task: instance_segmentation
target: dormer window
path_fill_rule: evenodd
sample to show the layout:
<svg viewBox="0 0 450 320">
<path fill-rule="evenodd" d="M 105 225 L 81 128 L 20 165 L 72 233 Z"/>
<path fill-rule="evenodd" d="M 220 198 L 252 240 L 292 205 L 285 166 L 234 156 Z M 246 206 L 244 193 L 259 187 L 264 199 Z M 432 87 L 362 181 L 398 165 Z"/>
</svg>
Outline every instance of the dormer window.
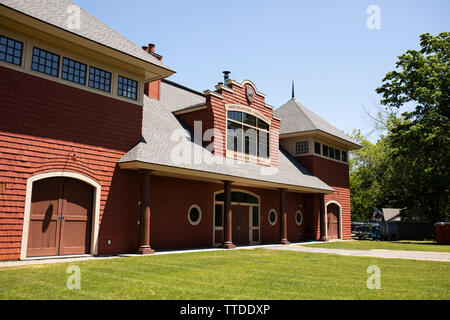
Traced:
<svg viewBox="0 0 450 320">
<path fill-rule="evenodd" d="M 227 150 L 233 151 L 238 153 L 265 158 L 269 158 L 269 131 L 270 127 L 269 124 L 253 115 L 244 112 L 236 111 L 227 111 Z"/>
</svg>

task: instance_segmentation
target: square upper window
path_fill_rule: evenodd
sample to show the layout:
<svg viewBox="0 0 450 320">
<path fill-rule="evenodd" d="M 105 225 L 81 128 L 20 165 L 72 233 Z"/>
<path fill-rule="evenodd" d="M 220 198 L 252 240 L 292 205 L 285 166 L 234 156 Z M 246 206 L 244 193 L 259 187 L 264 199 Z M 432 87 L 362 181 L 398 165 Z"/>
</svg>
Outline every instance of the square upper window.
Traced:
<svg viewBox="0 0 450 320">
<path fill-rule="evenodd" d="M 323 153 L 323 156 L 328 157 L 329 153 L 329 147 L 325 145 L 324 144 L 322 149 Z"/>
<path fill-rule="evenodd" d="M 89 81 L 88 83 L 89 87 L 97 89 L 103 91 L 107 92 L 111 92 L 111 73 L 107 71 L 97 68 L 90 66 L 89 69 Z"/>
<path fill-rule="evenodd" d="M 16 65 L 21 66 L 22 62 L 23 48 L 23 43 L 0 35 L 0 60 Z"/>
<path fill-rule="evenodd" d="M 299 141 L 301 142 L 296 142 L 296 154 L 307 154 L 309 151 L 308 145 L 308 141 Z"/>
<path fill-rule="evenodd" d="M 66 80 L 83 85 L 87 84 L 86 83 L 86 80 L 87 68 L 86 64 L 64 57 L 63 60 L 61 76 L 62 79 Z"/>
<path fill-rule="evenodd" d="M 333 147 L 329 147 L 329 155 L 328 155 L 329 157 L 334 159 L 335 157 L 335 149 Z"/>
<path fill-rule="evenodd" d="M 32 65 L 31 69 L 51 76 L 58 77 L 59 73 L 59 68 L 60 56 L 51 52 L 41 49 L 34 47 L 33 50 Z"/>
<path fill-rule="evenodd" d="M 137 81 L 125 77 L 119 76 L 118 78 L 118 89 L 117 93 L 120 97 L 121 96 L 135 100 L 137 100 L 137 95 L 138 85 Z"/>
<path fill-rule="evenodd" d="M 341 151 L 339 149 L 335 149 L 335 159 L 337 160 L 341 160 Z"/>
<path fill-rule="evenodd" d="M 314 152 L 317 154 L 321 154 L 321 144 L 319 142 L 315 142 L 314 145 Z"/>
<path fill-rule="evenodd" d="M 342 160 L 343 162 L 347 162 L 347 152 L 343 151 L 342 152 Z"/>
</svg>

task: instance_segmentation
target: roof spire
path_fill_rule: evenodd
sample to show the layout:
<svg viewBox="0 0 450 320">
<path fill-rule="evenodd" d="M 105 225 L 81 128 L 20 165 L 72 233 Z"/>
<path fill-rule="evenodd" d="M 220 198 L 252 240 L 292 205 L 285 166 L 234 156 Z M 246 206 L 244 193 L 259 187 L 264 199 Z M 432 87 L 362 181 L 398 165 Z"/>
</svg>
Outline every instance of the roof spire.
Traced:
<svg viewBox="0 0 450 320">
<path fill-rule="evenodd" d="M 292 82 L 292 98 L 290 99 L 294 100 L 295 98 L 294 82 L 294 81 L 293 79 Z"/>
</svg>

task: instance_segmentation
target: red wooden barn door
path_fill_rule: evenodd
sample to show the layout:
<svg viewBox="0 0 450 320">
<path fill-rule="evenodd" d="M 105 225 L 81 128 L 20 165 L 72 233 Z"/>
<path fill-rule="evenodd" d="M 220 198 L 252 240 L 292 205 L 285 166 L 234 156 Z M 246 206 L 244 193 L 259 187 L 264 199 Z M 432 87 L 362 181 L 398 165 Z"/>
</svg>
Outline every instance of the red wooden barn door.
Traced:
<svg viewBox="0 0 450 320">
<path fill-rule="evenodd" d="M 89 253 L 93 198 L 93 188 L 81 181 L 69 178 L 47 178 L 33 183 L 30 216 L 28 240 L 27 257 L 64 255 L 71 254 L 80 254 Z"/>
<path fill-rule="evenodd" d="M 338 239 L 339 237 L 339 208 L 336 204 L 332 203 L 327 206 L 327 229 L 328 239 Z"/>
<path fill-rule="evenodd" d="M 58 255 L 59 245 L 59 239 L 60 229 L 59 216 L 61 204 L 61 197 L 62 179 L 58 178 L 50 178 L 48 179 L 40 180 L 33 183 L 31 204 L 30 209 L 30 214 L 27 257 L 41 256 L 49 256 Z"/>
<path fill-rule="evenodd" d="M 92 209 L 93 193 L 93 188 L 86 184 L 78 180 L 72 179 L 64 179 L 63 192 L 63 198 L 61 226 L 60 249 L 60 255 L 77 254 L 84 254 L 89 252 Z"/>
</svg>

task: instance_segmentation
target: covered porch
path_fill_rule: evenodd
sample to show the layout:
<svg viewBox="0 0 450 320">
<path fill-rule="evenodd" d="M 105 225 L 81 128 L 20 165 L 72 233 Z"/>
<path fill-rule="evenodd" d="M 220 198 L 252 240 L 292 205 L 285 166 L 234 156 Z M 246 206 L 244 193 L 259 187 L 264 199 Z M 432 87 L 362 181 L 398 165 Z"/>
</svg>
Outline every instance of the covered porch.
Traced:
<svg viewBox="0 0 450 320">
<path fill-rule="evenodd" d="M 122 169 L 135 170 L 141 181 L 141 194 L 139 224 L 140 234 L 137 254 L 151 254 L 158 250 L 204 247 L 211 247 L 231 249 L 240 246 L 266 244 L 279 244 L 286 245 L 292 242 L 308 240 L 326 240 L 326 216 L 323 196 L 330 191 L 224 175 L 138 162 L 119 164 Z"/>
</svg>

